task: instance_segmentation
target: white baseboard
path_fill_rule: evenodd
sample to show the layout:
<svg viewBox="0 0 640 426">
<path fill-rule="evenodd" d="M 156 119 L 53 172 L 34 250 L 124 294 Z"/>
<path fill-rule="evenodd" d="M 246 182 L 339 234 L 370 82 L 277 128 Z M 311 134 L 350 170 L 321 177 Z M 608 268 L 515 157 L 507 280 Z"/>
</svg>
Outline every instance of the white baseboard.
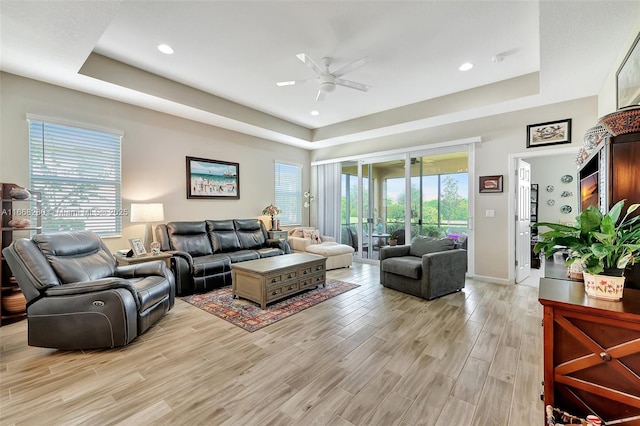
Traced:
<svg viewBox="0 0 640 426">
<path fill-rule="evenodd" d="M 470 276 L 468 275 L 467 277 L 478 281 L 494 283 L 499 284 L 510 285 L 514 285 L 515 281 L 507 279 L 492 277 L 483 276 L 477 275 Z"/>
</svg>

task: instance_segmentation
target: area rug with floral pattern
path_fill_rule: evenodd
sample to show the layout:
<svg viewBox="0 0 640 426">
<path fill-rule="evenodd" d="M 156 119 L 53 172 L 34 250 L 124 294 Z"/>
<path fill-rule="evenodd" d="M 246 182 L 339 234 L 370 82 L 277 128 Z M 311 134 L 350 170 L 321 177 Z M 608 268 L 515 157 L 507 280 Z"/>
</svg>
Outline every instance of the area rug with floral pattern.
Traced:
<svg viewBox="0 0 640 426">
<path fill-rule="evenodd" d="M 207 293 L 185 296 L 180 299 L 248 331 L 252 332 L 262 328 L 333 297 L 359 287 L 359 285 L 331 279 L 326 279 L 326 286 L 310 290 L 267 305 L 263 311 L 258 304 L 242 298 L 233 298 L 231 285 Z"/>
</svg>

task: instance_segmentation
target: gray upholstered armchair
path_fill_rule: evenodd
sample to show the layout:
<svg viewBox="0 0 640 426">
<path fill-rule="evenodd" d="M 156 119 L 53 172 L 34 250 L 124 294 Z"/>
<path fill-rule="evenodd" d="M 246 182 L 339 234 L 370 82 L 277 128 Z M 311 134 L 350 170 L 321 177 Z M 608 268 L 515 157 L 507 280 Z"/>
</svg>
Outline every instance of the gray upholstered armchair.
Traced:
<svg viewBox="0 0 640 426">
<path fill-rule="evenodd" d="M 467 250 L 454 248 L 454 240 L 446 238 L 438 240 L 434 240 L 424 237 L 415 237 L 409 245 L 380 248 L 380 276 L 381 284 L 386 287 L 427 299 L 433 299 L 453 292 L 460 291 L 465 285 L 465 276 L 467 268 Z"/>
<path fill-rule="evenodd" d="M 153 325 L 169 311 L 174 304 L 175 294 L 174 278 L 164 262 L 157 261 L 117 267 L 115 260 L 101 239 L 92 231 L 80 231 L 37 235 L 32 239 L 19 239 L 3 250 L 3 254 L 27 301 L 28 344 L 34 346 L 63 349 L 86 349 L 126 345 Z"/>
</svg>

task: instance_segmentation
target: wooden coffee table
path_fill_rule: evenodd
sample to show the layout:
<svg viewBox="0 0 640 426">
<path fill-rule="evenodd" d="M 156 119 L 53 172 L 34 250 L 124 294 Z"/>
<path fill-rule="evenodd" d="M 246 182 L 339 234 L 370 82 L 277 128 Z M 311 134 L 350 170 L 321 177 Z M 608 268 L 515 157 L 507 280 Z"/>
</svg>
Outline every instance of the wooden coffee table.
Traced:
<svg viewBox="0 0 640 426">
<path fill-rule="evenodd" d="M 269 303 L 312 288 L 325 284 L 326 258 L 322 256 L 304 253 L 294 253 L 232 264 L 232 287 L 234 297 L 241 297 L 259 303 L 262 309 Z"/>
</svg>

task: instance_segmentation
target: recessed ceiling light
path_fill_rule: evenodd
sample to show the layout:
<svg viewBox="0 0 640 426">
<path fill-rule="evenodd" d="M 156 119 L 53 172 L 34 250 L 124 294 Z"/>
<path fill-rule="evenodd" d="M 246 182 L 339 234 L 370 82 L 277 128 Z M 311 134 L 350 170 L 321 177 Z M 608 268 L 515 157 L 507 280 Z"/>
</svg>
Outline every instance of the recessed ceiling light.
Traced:
<svg viewBox="0 0 640 426">
<path fill-rule="evenodd" d="M 320 114 L 319 111 L 315 110 L 314 110 L 309 113 L 313 116 L 318 116 Z"/>
<path fill-rule="evenodd" d="M 157 47 L 159 51 L 165 54 L 170 55 L 174 53 L 174 49 L 169 46 L 170 45 L 165 44 L 161 44 Z"/>
<path fill-rule="evenodd" d="M 459 67 L 460 72 L 461 71 L 467 71 L 473 68 L 475 66 L 471 63 L 467 62 L 463 64 Z"/>
<path fill-rule="evenodd" d="M 276 85 L 282 87 L 282 86 L 295 85 L 295 81 L 280 81 L 282 82 L 277 82 Z"/>
</svg>

